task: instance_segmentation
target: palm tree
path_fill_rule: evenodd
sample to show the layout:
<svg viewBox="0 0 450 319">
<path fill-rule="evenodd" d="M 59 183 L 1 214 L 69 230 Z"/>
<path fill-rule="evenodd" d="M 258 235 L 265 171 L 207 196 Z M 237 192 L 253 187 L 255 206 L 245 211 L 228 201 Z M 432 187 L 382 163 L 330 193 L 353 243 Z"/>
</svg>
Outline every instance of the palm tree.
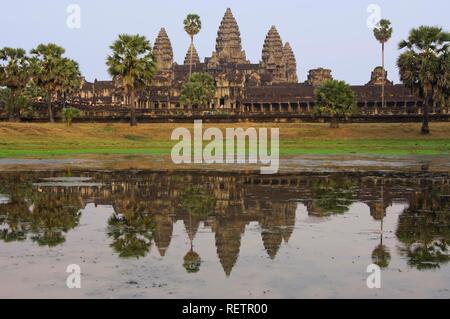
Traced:
<svg viewBox="0 0 450 319">
<path fill-rule="evenodd" d="M 15 116 L 20 114 L 20 110 L 17 106 L 17 98 L 26 87 L 30 79 L 30 62 L 25 50 L 20 48 L 12 48 L 6 47 L 0 50 L 0 62 L 3 61 L 4 63 L 0 64 L 0 86 L 6 86 L 10 91 L 10 98 L 7 107 L 9 111 L 9 117 L 10 121 L 13 121 Z"/>
<path fill-rule="evenodd" d="M 436 94 L 437 94 L 436 98 L 439 102 L 440 106 L 441 106 L 440 111 L 443 112 L 443 111 L 448 112 L 448 108 L 450 99 L 450 51 L 446 51 L 440 58 L 440 69 L 438 73 L 438 80 L 437 84 L 438 88 Z"/>
<path fill-rule="evenodd" d="M 44 89 L 47 93 L 48 110 L 50 122 L 54 123 L 54 115 L 52 103 L 52 99 L 65 92 L 72 89 L 73 82 L 81 81 L 81 76 L 78 65 L 76 62 L 63 56 L 65 49 L 53 43 L 41 44 L 36 48 L 31 50 L 32 58 L 32 77 L 36 85 Z"/>
<path fill-rule="evenodd" d="M 80 90 L 82 83 L 82 77 L 80 72 L 78 63 L 70 59 L 64 58 L 61 65 L 64 76 L 62 80 L 62 84 L 61 89 L 62 97 L 64 101 L 64 107 L 66 106 L 66 102 L 68 97 L 70 97 Z"/>
<path fill-rule="evenodd" d="M 135 114 L 135 96 L 138 91 L 149 84 L 153 78 L 157 70 L 155 61 L 150 43 L 145 36 L 135 35 L 121 34 L 115 42 L 110 47 L 113 53 L 107 57 L 106 63 L 108 67 L 108 71 L 115 81 L 121 86 L 124 91 L 125 97 L 130 104 L 130 125 L 133 126 L 137 125 Z"/>
<path fill-rule="evenodd" d="M 198 34 L 200 32 L 201 28 L 201 23 L 200 16 L 196 14 L 188 14 L 185 20 L 184 21 L 184 28 L 186 32 L 190 37 L 191 41 L 190 52 L 190 60 L 189 77 L 191 76 L 192 72 L 192 64 L 193 50 L 194 36 Z"/>
<path fill-rule="evenodd" d="M 382 19 L 377 26 L 373 30 L 375 38 L 381 43 L 382 47 L 382 72 L 383 70 L 382 77 L 382 108 L 386 107 L 385 106 L 385 80 L 386 82 L 385 76 L 386 72 L 385 71 L 385 43 L 389 41 L 389 40 L 392 36 L 393 30 L 391 26 L 391 22 L 390 21 L 386 19 Z"/>
<path fill-rule="evenodd" d="M 439 88 L 440 66 L 443 62 L 444 58 L 448 53 L 448 49 L 450 44 L 450 33 L 444 32 L 442 28 L 429 26 L 421 26 L 418 28 L 411 30 L 408 39 L 402 41 L 399 45 L 399 49 L 408 49 L 401 54 L 397 62 L 399 68 L 401 81 L 417 95 L 425 100 L 423 107 L 423 122 L 421 130 L 422 134 L 429 134 L 429 111 L 433 104 L 436 92 Z"/>
</svg>

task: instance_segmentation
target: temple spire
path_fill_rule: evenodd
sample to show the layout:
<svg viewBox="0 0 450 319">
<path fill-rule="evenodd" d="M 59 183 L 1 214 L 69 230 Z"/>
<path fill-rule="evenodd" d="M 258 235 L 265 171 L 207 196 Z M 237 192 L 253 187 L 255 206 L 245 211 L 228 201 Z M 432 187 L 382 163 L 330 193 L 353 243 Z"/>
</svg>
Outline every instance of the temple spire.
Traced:
<svg viewBox="0 0 450 319">
<path fill-rule="evenodd" d="M 166 69 L 170 69 L 173 64 L 173 51 L 171 43 L 166 31 L 165 28 L 161 28 L 157 37 L 155 41 L 154 49 L 153 51 L 157 66 L 159 70 Z"/>
<path fill-rule="evenodd" d="M 262 55 L 262 67 L 266 69 L 272 76 L 272 83 L 278 83 L 287 82 L 286 75 L 286 65 L 284 61 L 283 52 L 283 43 L 276 27 L 272 26 L 269 31 L 267 35 L 263 46 Z"/>
<path fill-rule="evenodd" d="M 297 65 L 295 56 L 289 42 L 287 42 L 284 47 L 283 50 L 283 56 L 286 66 L 286 74 L 287 82 L 292 83 L 298 83 L 297 69 Z"/>
<path fill-rule="evenodd" d="M 216 63 L 222 61 L 242 64 L 249 63 L 246 59 L 246 55 L 242 48 L 241 41 L 241 37 L 238 25 L 236 21 L 230 8 L 228 8 L 225 13 L 220 25 L 217 35 L 216 44 L 216 50 L 213 54 L 213 59 Z"/>
<path fill-rule="evenodd" d="M 189 47 L 185 57 L 184 63 L 185 65 L 189 65 L 190 63 L 190 59 L 191 49 L 192 47 L 192 64 L 195 65 L 200 63 L 200 59 L 197 51 L 194 44 L 191 44 Z"/>
</svg>

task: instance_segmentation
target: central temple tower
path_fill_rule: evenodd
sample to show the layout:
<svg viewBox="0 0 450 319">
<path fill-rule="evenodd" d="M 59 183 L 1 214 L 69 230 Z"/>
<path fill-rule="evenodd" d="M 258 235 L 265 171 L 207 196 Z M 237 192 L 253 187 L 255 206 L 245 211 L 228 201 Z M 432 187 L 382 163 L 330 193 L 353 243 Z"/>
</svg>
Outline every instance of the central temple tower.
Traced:
<svg viewBox="0 0 450 319">
<path fill-rule="evenodd" d="M 242 50 L 241 37 L 238 25 L 236 21 L 230 8 L 229 7 L 226 11 L 219 28 L 216 41 L 216 50 L 213 54 L 209 62 L 210 64 L 215 65 L 223 63 L 250 64 L 246 57 L 245 51 Z"/>
</svg>

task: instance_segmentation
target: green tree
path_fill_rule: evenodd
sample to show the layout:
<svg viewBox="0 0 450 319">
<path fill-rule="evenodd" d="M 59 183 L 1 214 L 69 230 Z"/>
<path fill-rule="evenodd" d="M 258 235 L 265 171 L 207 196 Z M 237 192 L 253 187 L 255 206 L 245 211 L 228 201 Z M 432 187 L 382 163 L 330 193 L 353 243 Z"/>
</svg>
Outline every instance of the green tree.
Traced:
<svg viewBox="0 0 450 319">
<path fill-rule="evenodd" d="M 355 95 L 350 86 L 343 81 L 331 80 L 327 80 L 315 90 L 316 100 L 315 113 L 319 115 L 331 116 L 330 128 L 339 128 L 339 117 L 347 117 L 353 114 L 356 109 L 356 100 Z"/>
<path fill-rule="evenodd" d="M 30 79 L 30 62 L 24 49 L 6 47 L 0 50 L 0 86 L 6 86 L 9 90 L 9 98 L 5 101 L 7 112 L 8 110 L 10 122 L 19 119 L 20 115 L 20 110 L 24 103 L 24 99 L 19 96 L 27 85 Z"/>
<path fill-rule="evenodd" d="M 184 83 L 182 87 L 180 97 L 180 102 L 184 105 L 196 106 L 201 107 L 208 106 L 211 102 L 215 95 L 216 89 L 215 82 L 211 75 L 203 72 L 199 72 L 197 73 L 193 73 L 188 82 Z"/>
<path fill-rule="evenodd" d="M 450 103 L 450 51 L 446 51 L 440 58 L 438 77 L 436 95 L 435 99 L 439 103 L 441 112 L 445 110 L 448 112 L 448 108 Z"/>
<path fill-rule="evenodd" d="M 48 110 L 50 122 L 55 122 L 52 101 L 53 103 L 53 98 L 57 97 L 72 89 L 72 82 L 75 78 L 81 80 L 81 76 L 78 65 L 75 61 L 64 57 L 65 49 L 53 43 L 41 44 L 31 51 L 32 57 L 33 80 L 36 84 L 47 92 L 47 96 Z"/>
<path fill-rule="evenodd" d="M 73 119 L 79 117 L 80 115 L 80 110 L 76 109 L 78 108 L 71 107 L 67 107 L 63 109 L 63 119 L 67 126 L 72 126 Z"/>
<path fill-rule="evenodd" d="M 79 70 L 79 65 L 75 61 L 68 59 L 63 59 L 62 63 L 63 65 L 63 71 L 65 76 L 63 78 L 61 90 L 62 97 L 64 101 L 64 107 L 66 106 L 66 102 L 69 97 L 71 98 L 76 93 L 80 90 L 82 83 L 82 78 L 81 74 Z"/>
<path fill-rule="evenodd" d="M 189 35 L 191 40 L 190 53 L 190 60 L 189 77 L 191 77 L 192 73 L 193 48 L 194 40 L 194 36 L 198 34 L 201 30 L 202 25 L 201 23 L 200 16 L 196 14 L 188 14 L 183 23 L 184 23 L 184 29 L 188 35 Z"/>
<path fill-rule="evenodd" d="M 130 125 L 133 126 L 137 125 L 135 114 L 135 98 L 138 91 L 150 84 L 157 70 L 155 61 L 150 43 L 144 36 L 136 35 L 121 34 L 115 42 L 110 47 L 113 53 L 107 57 L 106 63 L 108 67 L 108 71 L 115 81 L 121 86 L 124 91 L 125 98 L 127 98 L 130 104 Z"/>
<path fill-rule="evenodd" d="M 393 30 L 391 26 L 391 22 L 389 20 L 383 19 L 382 19 L 374 29 L 374 31 L 373 29 L 374 35 L 378 42 L 380 42 L 382 47 L 382 68 L 383 72 L 382 77 L 382 107 L 385 107 L 385 80 L 386 82 L 385 75 L 385 44 L 389 41 L 392 36 Z"/>
<path fill-rule="evenodd" d="M 429 134 L 429 115 L 430 109 L 433 105 L 435 96 L 439 90 L 439 80 L 441 77 L 440 70 L 445 57 L 447 56 L 450 39 L 450 33 L 444 32 L 442 28 L 429 26 L 422 26 L 411 30 L 408 39 L 400 42 L 399 49 L 407 49 L 399 57 L 397 63 L 399 69 L 401 81 L 414 93 L 425 100 L 423 107 L 423 122 L 421 130 L 422 134 Z"/>
<path fill-rule="evenodd" d="M 349 210 L 349 206 L 354 202 L 353 197 L 355 186 L 350 178 L 334 178 L 326 179 L 320 179 L 314 182 L 312 186 L 313 194 L 314 197 L 313 202 L 314 211 L 313 213 L 321 216 L 325 216 L 343 214 Z"/>
</svg>

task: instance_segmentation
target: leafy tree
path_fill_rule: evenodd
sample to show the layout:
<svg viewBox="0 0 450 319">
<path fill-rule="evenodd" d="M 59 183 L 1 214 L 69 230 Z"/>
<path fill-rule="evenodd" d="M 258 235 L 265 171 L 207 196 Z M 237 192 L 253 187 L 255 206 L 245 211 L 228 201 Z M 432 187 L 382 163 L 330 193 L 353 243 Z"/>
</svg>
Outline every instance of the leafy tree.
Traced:
<svg viewBox="0 0 450 319">
<path fill-rule="evenodd" d="M 106 63 L 108 67 L 108 71 L 115 81 L 121 86 L 124 91 L 125 98 L 127 98 L 130 104 L 130 125 L 133 126 L 137 125 L 135 114 L 135 101 L 136 93 L 141 89 L 150 84 L 157 70 L 155 61 L 150 43 L 145 36 L 135 35 L 121 34 L 115 42 L 110 47 L 113 53 L 107 57 Z"/>
<path fill-rule="evenodd" d="M 385 75 L 385 43 L 389 41 L 392 36 L 393 30 L 391 26 L 391 22 L 389 20 L 383 19 L 382 19 L 374 29 L 374 31 L 373 29 L 374 35 L 378 42 L 380 42 L 382 46 L 382 68 L 383 72 L 382 77 L 382 107 L 386 106 L 385 105 L 385 80 L 386 82 Z"/>
<path fill-rule="evenodd" d="M 314 198 L 313 203 L 315 210 L 313 213 L 325 216 L 343 214 L 349 210 L 349 206 L 354 202 L 353 197 L 355 184 L 354 186 L 352 180 L 345 178 L 334 178 L 332 179 L 320 179 L 314 182 L 312 186 L 313 194 Z"/>
<path fill-rule="evenodd" d="M 68 107 L 63 109 L 63 117 L 64 121 L 67 125 L 68 126 L 72 126 L 73 119 L 80 116 L 80 110 L 79 110 L 76 108 L 70 107 Z"/>
<path fill-rule="evenodd" d="M 215 197 L 210 193 L 205 190 L 201 187 L 198 186 L 189 188 L 181 197 L 181 202 L 182 206 L 188 210 L 189 214 L 197 218 L 205 218 L 214 212 L 216 201 Z"/>
<path fill-rule="evenodd" d="M 316 114 L 329 116 L 331 117 L 330 128 L 339 128 L 339 117 L 346 117 L 352 115 L 356 109 L 356 100 L 355 95 L 350 86 L 343 81 L 331 80 L 326 81 L 315 90 L 316 99 L 315 112 Z"/>
<path fill-rule="evenodd" d="M 191 41 L 190 52 L 190 61 L 189 76 L 190 78 L 192 74 L 193 48 L 194 40 L 194 36 L 198 34 L 201 30 L 202 25 L 201 23 L 200 16 L 196 14 L 188 14 L 183 23 L 184 23 L 184 28 L 186 32 L 190 37 Z"/>
<path fill-rule="evenodd" d="M 208 106 L 211 102 L 215 95 L 216 89 L 215 82 L 211 75 L 203 72 L 199 72 L 197 73 L 193 73 L 188 82 L 185 83 L 182 87 L 180 97 L 180 101 L 183 105 L 198 106 Z"/>
<path fill-rule="evenodd" d="M 0 50 L 0 86 L 6 86 L 9 90 L 9 97 L 4 102 L 9 115 L 10 122 L 20 117 L 20 109 L 24 103 L 24 99 L 19 96 L 27 85 L 30 79 L 30 62 L 24 49 L 6 47 Z"/>
<path fill-rule="evenodd" d="M 80 81 L 81 84 L 81 76 L 78 65 L 75 61 L 64 57 L 65 49 L 53 43 L 47 44 L 39 44 L 35 49 L 31 50 L 33 70 L 33 80 L 36 84 L 47 92 L 47 96 L 48 110 L 50 122 L 54 123 L 54 115 L 52 102 L 53 98 L 72 90 L 75 86 L 73 82 Z"/>
<path fill-rule="evenodd" d="M 448 87 L 448 74 L 443 76 L 440 72 L 443 66 L 445 67 L 448 62 L 448 50 L 450 43 L 450 33 L 444 32 L 442 28 L 429 26 L 420 26 L 419 28 L 411 29 L 408 39 L 400 42 L 399 49 L 407 49 L 399 57 L 397 63 L 400 73 L 400 78 L 405 85 L 414 93 L 425 100 L 423 107 L 423 122 L 421 130 L 422 134 L 429 134 L 429 113 L 435 98 L 439 91 Z"/>
<path fill-rule="evenodd" d="M 9 117 L 9 121 L 13 121 L 16 120 L 16 116 L 24 106 L 25 102 L 25 101 L 21 95 L 19 95 L 13 96 L 12 92 L 10 89 L 6 88 L 0 88 L 0 105 L 1 107 Z"/>
</svg>

